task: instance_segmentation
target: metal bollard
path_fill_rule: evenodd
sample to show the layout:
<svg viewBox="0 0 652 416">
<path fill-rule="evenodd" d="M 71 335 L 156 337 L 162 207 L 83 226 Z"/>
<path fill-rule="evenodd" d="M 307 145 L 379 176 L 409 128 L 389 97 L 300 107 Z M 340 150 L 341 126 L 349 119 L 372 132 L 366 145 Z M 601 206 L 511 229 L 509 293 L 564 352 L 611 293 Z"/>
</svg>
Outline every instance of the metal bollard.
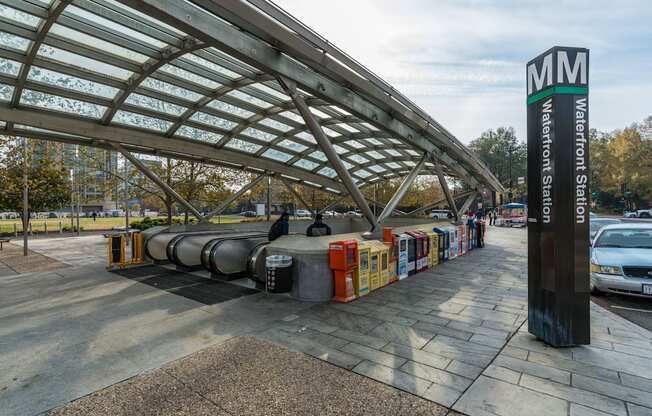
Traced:
<svg viewBox="0 0 652 416">
<path fill-rule="evenodd" d="M 47 223 L 48 222 L 44 222 L 44 232 L 46 236 L 48 234 Z"/>
<path fill-rule="evenodd" d="M 132 251 L 131 264 L 140 264 L 144 262 L 143 247 L 143 240 L 141 232 L 135 232 L 131 234 L 131 243 L 132 241 L 131 247 Z"/>
<path fill-rule="evenodd" d="M 58 229 L 60 235 L 62 232 L 62 223 L 60 220 L 58 223 Z"/>
<path fill-rule="evenodd" d="M 119 235 L 112 235 L 108 237 L 108 269 L 112 269 L 112 268 L 117 266 L 121 268 L 125 267 L 125 236 L 121 234 Z"/>
</svg>

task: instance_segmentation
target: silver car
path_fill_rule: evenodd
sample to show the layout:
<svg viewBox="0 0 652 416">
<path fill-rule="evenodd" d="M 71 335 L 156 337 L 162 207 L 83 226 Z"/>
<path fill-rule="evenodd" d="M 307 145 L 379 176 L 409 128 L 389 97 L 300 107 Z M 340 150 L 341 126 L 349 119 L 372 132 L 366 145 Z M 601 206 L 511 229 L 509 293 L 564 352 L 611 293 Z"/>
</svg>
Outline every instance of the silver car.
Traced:
<svg viewBox="0 0 652 416">
<path fill-rule="evenodd" d="M 622 222 L 620 219 L 614 218 L 601 217 L 592 216 L 590 219 L 590 238 L 591 242 L 592 242 L 600 229 L 608 225 L 614 224 L 618 224 Z"/>
<path fill-rule="evenodd" d="M 592 246 L 591 255 L 591 292 L 596 295 L 605 292 L 652 298 L 652 224 L 634 223 L 622 223 L 603 227 L 596 236 Z"/>
</svg>

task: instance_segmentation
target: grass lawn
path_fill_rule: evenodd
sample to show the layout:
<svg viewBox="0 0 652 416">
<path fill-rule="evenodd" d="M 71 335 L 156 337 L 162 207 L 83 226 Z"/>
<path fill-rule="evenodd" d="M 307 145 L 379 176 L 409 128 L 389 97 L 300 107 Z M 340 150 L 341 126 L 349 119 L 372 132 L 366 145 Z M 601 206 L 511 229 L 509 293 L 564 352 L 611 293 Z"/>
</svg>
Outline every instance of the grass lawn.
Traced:
<svg viewBox="0 0 652 416">
<path fill-rule="evenodd" d="M 92 218 L 80 217 L 80 227 L 84 231 L 97 231 L 109 230 L 119 227 L 124 227 L 126 218 L 122 217 L 97 218 L 94 222 Z M 44 232 L 47 226 L 47 232 L 58 232 L 61 223 L 61 227 L 70 227 L 71 223 L 71 218 L 31 219 L 32 232 Z M 14 223 L 18 232 L 22 232 L 22 223 L 20 219 L 11 220 L 0 220 L 0 234 L 5 233 L 14 233 Z M 236 215 L 223 215 L 221 216 L 212 218 L 210 222 L 217 223 L 240 223 L 244 218 Z M 142 217 L 129 217 L 130 223 L 134 221 L 139 221 L 143 219 Z M 183 216 L 175 217 L 183 221 Z"/>
</svg>

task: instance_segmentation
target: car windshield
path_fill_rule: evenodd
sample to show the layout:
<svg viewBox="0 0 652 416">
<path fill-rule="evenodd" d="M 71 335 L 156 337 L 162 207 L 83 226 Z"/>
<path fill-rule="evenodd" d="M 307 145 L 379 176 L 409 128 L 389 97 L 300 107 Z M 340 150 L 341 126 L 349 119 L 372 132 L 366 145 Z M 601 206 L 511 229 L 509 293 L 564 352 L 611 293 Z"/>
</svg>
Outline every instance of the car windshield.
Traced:
<svg viewBox="0 0 652 416">
<path fill-rule="evenodd" d="M 596 242 L 594 247 L 615 248 L 633 248 L 652 249 L 652 229 L 612 229 L 603 231 Z"/>
<path fill-rule="evenodd" d="M 590 224 L 590 231 L 593 232 L 597 232 L 603 227 L 607 225 L 620 223 L 620 221 L 616 219 L 591 219 Z"/>
</svg>

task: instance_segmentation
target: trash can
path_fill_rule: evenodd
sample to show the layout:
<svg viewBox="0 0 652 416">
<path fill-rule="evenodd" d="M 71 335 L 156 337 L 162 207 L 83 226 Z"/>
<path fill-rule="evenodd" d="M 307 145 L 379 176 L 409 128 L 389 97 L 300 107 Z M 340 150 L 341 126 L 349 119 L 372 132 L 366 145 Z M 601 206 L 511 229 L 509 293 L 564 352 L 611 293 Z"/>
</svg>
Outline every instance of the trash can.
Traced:
<svg viewBox="0 0 652 416">
<path fill-rule="evenodd" d="M 287 255 L 274 255 L 266 257 L 266 291 L 273 293 L 282 293 L 289 292 L 292 288 L 292 257 Z"/>
</svg>

